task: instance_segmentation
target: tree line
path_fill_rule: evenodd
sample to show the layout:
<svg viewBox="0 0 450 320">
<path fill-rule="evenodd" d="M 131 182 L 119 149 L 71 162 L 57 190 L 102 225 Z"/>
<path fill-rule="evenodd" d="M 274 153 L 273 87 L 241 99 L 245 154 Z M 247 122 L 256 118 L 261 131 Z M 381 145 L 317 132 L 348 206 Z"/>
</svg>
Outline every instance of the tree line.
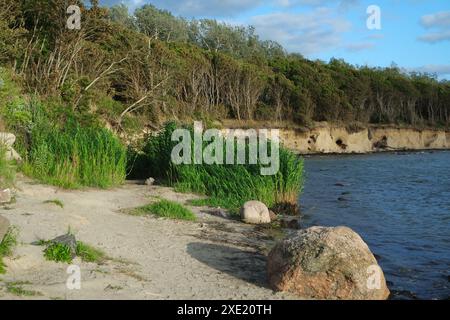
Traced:
<svg viewBox="0 0 450 320">
<path fill-rule="evenodd" d="M 254 120 L 268 120 L 309 126 L 314 121 L 372 124 L 401 124 L 417 126 L 448 126 L 450 122 L 450 82 L 438 81 L 435 75 L 416 73 L 406 73 L 394 65 L 388 68 L 375 68 L 351 65 L 342 60 L 333 59 L 328 62 L 308 60 L 299 54 L 289 53 L 275 41 L 262 41 L 252 27 L 232 26 L 209 19 L 187 20 L 150 5 L 144 5 L 131 14 L 125 6 L 102 7 L 94 0 L 87 5 L 82 1 L 75 1 L 82 11 L 82 28 L 78 30 L 67 30 L 66 0 L 0 0 L 0 6 L 7 9 L 0 11 L 0 65 L 11 69 L 26 93 L 40 98 L 58 121 L 62 122 L 70 115 L 84 121 L 105 121 L 118 130 L 148 125 L 155 126 L 170 118 L 184 120 L 192 118 Z"/>
</svg>

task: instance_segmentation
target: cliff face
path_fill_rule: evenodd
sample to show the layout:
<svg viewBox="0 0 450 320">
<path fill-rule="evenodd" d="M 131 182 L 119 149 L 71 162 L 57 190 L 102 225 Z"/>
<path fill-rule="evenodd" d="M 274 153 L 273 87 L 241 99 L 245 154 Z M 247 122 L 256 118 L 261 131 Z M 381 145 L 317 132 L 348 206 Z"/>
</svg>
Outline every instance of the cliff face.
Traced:
<svg viewBox="0 0 450 320">
<path fill-rule="evenodd" d="M 346 128 L 340 127 L 322 126 L 313 129 L 300 131 L 295 129 L 280 129 L 280 138 L 285 147 L 299 153 L 305 154 L 328 153 L 362 153 L 403 150 L 450 149 L 450 131 L 428 129 L 422 130 L 401 128 L 373 127 L 356 132 L 349 132 Z"/>
</svg>

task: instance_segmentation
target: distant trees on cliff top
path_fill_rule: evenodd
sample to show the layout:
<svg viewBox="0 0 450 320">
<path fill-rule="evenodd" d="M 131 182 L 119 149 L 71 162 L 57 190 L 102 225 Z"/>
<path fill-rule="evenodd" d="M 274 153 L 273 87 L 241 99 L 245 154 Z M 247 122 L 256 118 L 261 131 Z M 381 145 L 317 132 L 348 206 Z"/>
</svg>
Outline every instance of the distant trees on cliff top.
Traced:
<svg viewBox="0 0 450 320">
<path fill-rule="evenodd" d="M 88 8 L 79 0 L 78 4 L 82 9 L 82 30 L 67 30 L 66 0 L 33 0 L 0 0 L 0 6 L 8 9 L 0 11 L 0 64 L 14 69 L 15 77 L 26 93 L 38 95 L 47 105 L 50 113 L 66 105 L 65 111 L 84 121 L 106 120 L 117 128 L 130 128 L 149 123 L 159 123 L 169 118 L 186 119 L 192 118 L 289 121 L 299 125 L 307 125 L 314 121 L 325 121 L 351 123 L 356 121 L 363 123 L 445 126 L 450 125 L 450 83 L 426 74 L 406 74 L 396 67 L 384 68 L 357 67 L 333 58 L 329 63 L 308 60 L 297 54 L 289 54 L 275 41 L 262 41 L 251 27 L 232 26 L 208 19 L 187 20 L 150 5 L 139 8 L 131 16 L 125 6 L 101 7 L 94 0 Z M 65 117 L 59 116 L 59 121 L 64 121 Z"/>
</svg>

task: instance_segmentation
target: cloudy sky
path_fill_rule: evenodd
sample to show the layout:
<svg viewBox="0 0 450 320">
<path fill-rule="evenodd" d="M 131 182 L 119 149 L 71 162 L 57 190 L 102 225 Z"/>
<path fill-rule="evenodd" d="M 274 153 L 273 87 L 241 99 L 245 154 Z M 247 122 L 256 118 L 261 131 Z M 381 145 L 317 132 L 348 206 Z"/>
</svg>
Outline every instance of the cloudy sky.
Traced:
<svg viewBox="0 0 450 320">
<path fill-rule="evenodd" d="M 291 52 L 298 52 L 311 59 L 321 59 L 327 61 L 332 57 L 341 58 L 356 65 L 389 66 L 393 62 L 405 69 L 436 73 L 441 78 L 450 79 L 450 0 L 273 0 L 102 0 L 102 4 L 109 5 L 122 2 L 132 9 L 149 2 L 160 8 L 169 9 L 173 14 L 191 18 L 212 18 L 234 24 L 254 25 L 261 38 L 276 40 Z M 381 30 L 367 28 L 368 17 L 367 10 L 370 5 L 377 5 L 381 10 Z"/>
</svg>

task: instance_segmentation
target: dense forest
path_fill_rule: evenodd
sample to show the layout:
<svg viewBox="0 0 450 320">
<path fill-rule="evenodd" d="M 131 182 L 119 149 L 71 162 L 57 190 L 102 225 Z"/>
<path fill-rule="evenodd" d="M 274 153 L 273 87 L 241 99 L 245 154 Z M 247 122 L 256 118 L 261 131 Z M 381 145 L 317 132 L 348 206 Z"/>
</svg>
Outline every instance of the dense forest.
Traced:
<svg viewBox="0 0 450 320">
<path fill-rule="evenodd" d="M 168 119 L 188 120 L 193 118 L 206 119 L 268 120 L 307 126 L 317 121 L 370 124 L 390 124 L 420 126 L 448 126 L 450 122 L 450 82 L 437 80 L 433 75 L 403 72 L 399 67 L 379 68 L 351 65 L 335 58 L 328 62 L 308 60 L 299 54 L 288 53 L 276 41 L 262 41 L 251 27 L 232 26 L 209 19 L 187 20 L 150 5 L 139 8 L 131 15 L 125 6 L 101 7 L 97 1 L 70 1 L 81 8 L 81 30 L 69 30 L 65 24 L 70 15 L 66 12 L 68 4 L 66 0 L 0 0 L 0 86 L 6 86 L 9 78 L 18 85 L 20 93 L 31 99 L 38 99 L 55 121 L 62 124 L 70 118 L 83 122 L 104 122 L 117 131 L 140 130 L 145 126 L 157 127 Z M 17 118 L 24 117 L 23 99 L 0 96 L 0 105 L 3 122 L 17 124 Z"/>
</svg>

